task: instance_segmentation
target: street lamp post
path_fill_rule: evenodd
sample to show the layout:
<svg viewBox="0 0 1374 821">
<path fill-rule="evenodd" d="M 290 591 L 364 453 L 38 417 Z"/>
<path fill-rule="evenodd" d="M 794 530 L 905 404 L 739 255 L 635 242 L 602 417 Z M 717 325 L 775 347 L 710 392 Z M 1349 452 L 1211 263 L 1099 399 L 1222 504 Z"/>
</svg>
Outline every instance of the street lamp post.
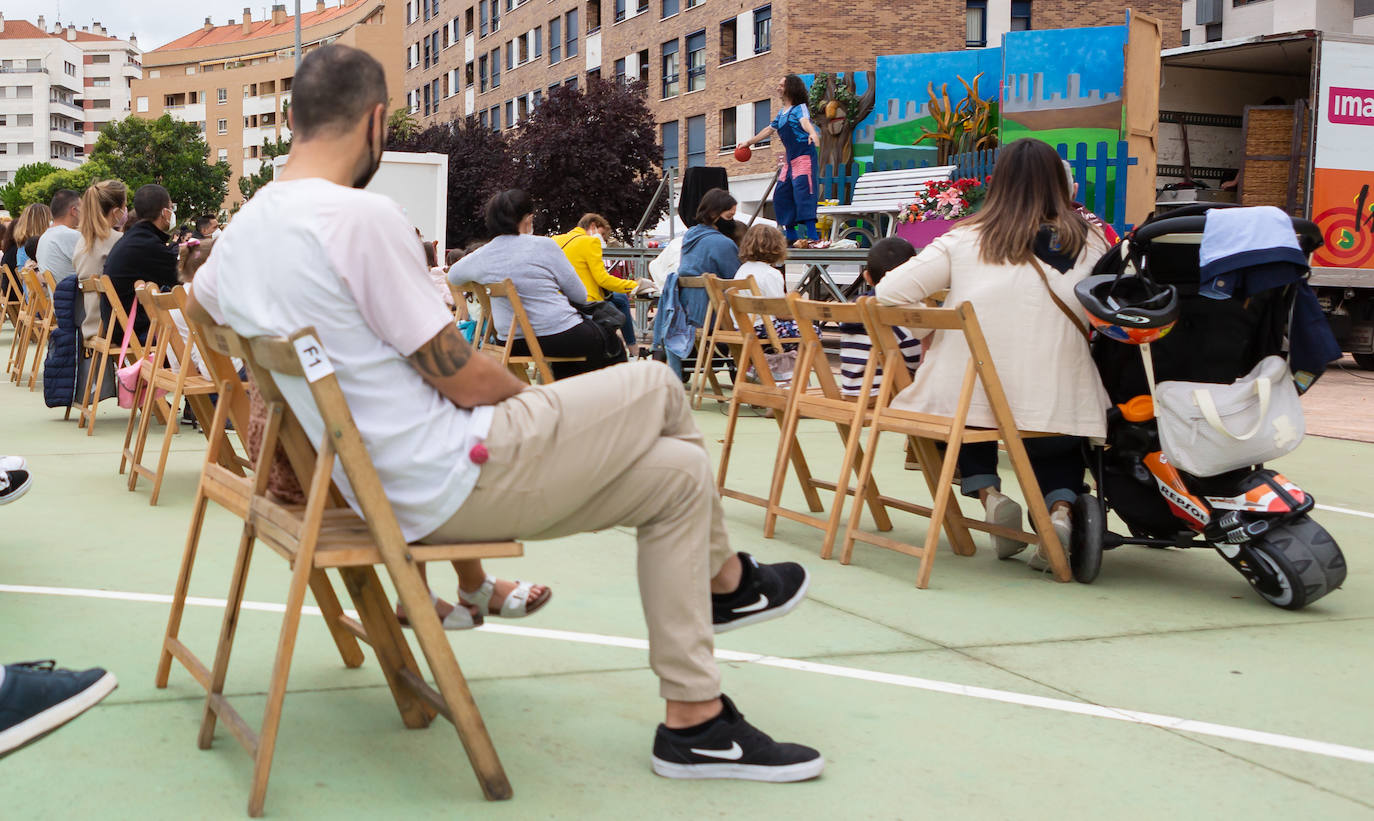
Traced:
<svg viewBox="0 0 1374 821">
<path fill-rule="evenodd" d="M 300 0 L 295 0 L 294 49 L 294 59 L 295 69 L 298 70 L 301 62 L 301 4 Z"/>
</svg>

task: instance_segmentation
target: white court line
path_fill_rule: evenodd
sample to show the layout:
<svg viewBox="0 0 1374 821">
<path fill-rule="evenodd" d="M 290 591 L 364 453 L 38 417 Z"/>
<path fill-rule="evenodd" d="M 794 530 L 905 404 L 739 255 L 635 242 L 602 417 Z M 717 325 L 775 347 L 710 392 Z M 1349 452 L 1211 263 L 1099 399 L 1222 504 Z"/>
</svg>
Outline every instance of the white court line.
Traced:
<svg viewBox="0 0 1374 821">
<path fill-rule="evenodd" d="M 752 663 L 764 666 L 902 687 L 1079 715 L 1120 721 L 1286 749 L 1374 765 L 1374 750 L 1184 718 L 917 677 L 738 651 L 716 650 L 714 655 L 723 661 Z M 627 637 L 507 625 L 487 625 L 476 629 L 486 632 L 530 638 L 644 650 L 649 647 L 646 640 Z M 87 589 L 0 584 L 0 593 L 31 594 L 171 604 L 169 595 Z M 285 612 L 284 604 L 245 601 L 242 609 L 266 612 Z M 189 605 L 223 608 L 225 600 L 188 596 Z M 305 606 L 303 613 L 321 615 L 317 607 Z"/>
<path fill-rule="evenodd" d="M 1360 517 L 1374 519 L 1374 513 L 1362 511 L 1341 507 L 1316 504 L 1315 508 L 1320 510 L 1345 514 Z"/>
</svg>

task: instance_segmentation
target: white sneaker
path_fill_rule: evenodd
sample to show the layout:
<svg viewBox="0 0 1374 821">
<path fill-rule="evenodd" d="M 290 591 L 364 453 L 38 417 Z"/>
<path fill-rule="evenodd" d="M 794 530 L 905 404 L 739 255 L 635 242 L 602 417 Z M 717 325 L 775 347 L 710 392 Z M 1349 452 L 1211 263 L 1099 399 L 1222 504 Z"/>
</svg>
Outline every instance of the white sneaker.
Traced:
<svg viewBox="0 0 1374 821">
<path fill-rule="evenodd" d="M 985 520 L 990 524 L 1016 529 L 1020 529 L 1022 521 L 1022 509 L 1017 502 L 996 490 L 990 490 L 985 506 L 986 514 Z M 1026 548 L 1027 543 L 1008 537 L 992 534 L 991 541 L 999 559 L 1007 559 L 1018 554 Z"/>
<path fill-rule="evenodd" d="M 1070 544 L 1072 528 L 1072 522 L 1070 510 L 1062 508 L 1051 511 L 1051 523 L 1063 549 L 1067 553 Z M 1043 547 L 1038 547 L 1028 563 L 1031 570 L 1042 571 L 1049 567 L 1049 560 L 1044 554 Z"/>
<path fill-rule="evenodd" d="M 4 472 L 22 470 L 26 469 L 27 464 L 25 458 L 18 456 L 0 456 L 0 472 Z"/>
</svg>

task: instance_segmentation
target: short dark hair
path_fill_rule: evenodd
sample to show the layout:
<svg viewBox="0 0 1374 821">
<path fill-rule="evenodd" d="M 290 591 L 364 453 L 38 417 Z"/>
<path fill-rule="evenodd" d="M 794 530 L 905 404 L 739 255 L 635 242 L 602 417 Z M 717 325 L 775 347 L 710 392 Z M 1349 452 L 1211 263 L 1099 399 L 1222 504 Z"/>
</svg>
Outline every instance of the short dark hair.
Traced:
<svg viewBox="0 0 1374 821">
<path fill-rule="evenodd" d="M 293 135 L 304 141 L 321 134 L 336 135 L 352 127 L 377 104 L 387 104 L 388 98 L 384 69 L 380 62 L 364 51 L 335 43 L 316 49 L 306 56 L 296 71 L 292 84 L 291 118 Z"/>
<path fill-rule="evenodd" d="M 713 188 L 704 193 L 699 203 L 695 216 L 696 223 L 701 225 L 712 226 L 718 221 L 722 214 L 737 205 L 737 201 L 728 191 L 718 188 Z"/>
<path fill-rule="evenodd" d="M 809 94 L 805 82 L 798 74 L 787 74 L 783 81 L 783 97 L 792 105 L 800 105 L 808 102 Z"/>
<path fill-rule="evenodd" d="M 489 233 L 492 237 L 519 233 L 519 225 L 524 217 L 533 213 L 533 204 L 527 193 L 520 189 L 510 189 L 498 193 L 489 198 L 484 208 L 484 220 Z"/>
<path fill-rule="evenodd" d="M 140 220 L 154 220 L 160 215 L 162 210 L 171 205 L 171 198 L 166 188 L 157 184 L 147 184 L 140 187 L 135 193 L 133 201 L 135 215 Z"/>
<path fill-rule="evenodd" d="M 904 238 L 894 236 L 880 239 L 872 245 L 867 255 L 866 269 L 873 284 L 877 284 L 887 273 L 916 255 L 915 247 Z"/>
<path fill-rule="evenodd" d="M 209 226 L 209 224 L 217 219 L 216 215 L 204 214 L 197 217 L 195 221 L 195 228 L 198 233 L 205 234 L 205 228 Z"/>
<path fill-rule="evenodd" d="M 76 191 L 68 189 L 60 189 L 52 197 L 49 207 L 55 219 L 60 219 L 66 216 L 73 206 L 79 203 L 81 195 Z"/>
</svg>

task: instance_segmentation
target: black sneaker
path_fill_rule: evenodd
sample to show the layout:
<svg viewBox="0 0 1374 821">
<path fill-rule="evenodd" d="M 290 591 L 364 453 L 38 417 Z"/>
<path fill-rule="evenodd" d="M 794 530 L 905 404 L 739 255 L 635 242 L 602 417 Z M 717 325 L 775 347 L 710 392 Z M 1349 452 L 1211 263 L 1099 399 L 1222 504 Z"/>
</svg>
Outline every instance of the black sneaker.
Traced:
<svg viewBox="0 0 1374 821">
<path fill-rule="evenodd" d="M 18 499 L 27 493 L 32 483 L 31 474 L 26 470 L 20 470 L 0 471 L 0 505 L 8 504 Z"/>
<path fill-rule="evenodd" d="M 6 665 L 0 688 L 0 758 L 57 728 L 96 704 L 116 688 L 117 682 L 115 675 L 100 668 L 76 671 L 55 668 L 53 660 Z"/>
<path fill-rule="evenodd" d="M 712 595 L 714 632 L 720 633 L 782 616 L 794 609 L 804 598 L 809 585 L 809 574 L 800 564 L 792 562 L 761 564 L 744 551 L 739 554 L 743 569 L 740 585 L 733 593 Z"/>
<path fill-rule="evenodd" d="M 819 752 L 803 745 L 776 742 L 746 721 L 727 696 L 722 695 L 723 712 L 702 730 L 692 735 L 683 735 L 660 724 L 657 730 L 652 757 L 652 771 L 663 777 L 681 779 L 735 779 L 772 782 L 795 782 L 819 777 L 826 763 Z"/>
</svg>

